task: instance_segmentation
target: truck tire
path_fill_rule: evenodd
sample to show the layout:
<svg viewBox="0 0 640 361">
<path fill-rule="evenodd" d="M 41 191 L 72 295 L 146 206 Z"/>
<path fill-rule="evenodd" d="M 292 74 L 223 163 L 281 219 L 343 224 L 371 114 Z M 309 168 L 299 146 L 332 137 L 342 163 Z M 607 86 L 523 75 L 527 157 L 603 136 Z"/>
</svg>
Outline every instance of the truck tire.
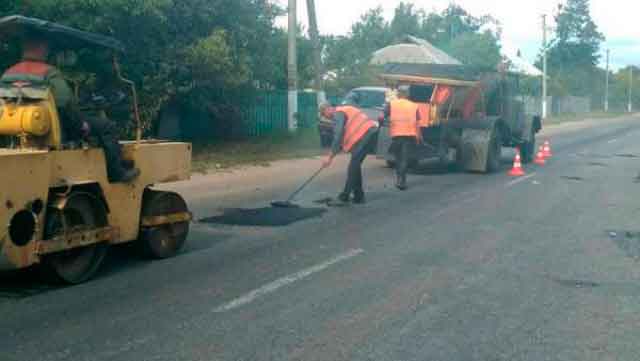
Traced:
<svg viewBox="0 0 640 361">
<path fill-rule="evenodd" d="M 491 173 L 495 172 L 499 170 L 501 165 L 502 149 L 502 144 L 501 135 L 500 131 L 498 127 L 494 127 L 491 134 L 489 144 L 487 158 L 486 169 L 485 167 L 487 173 Z"/>
<path fill-rule="evenodd" d="M 530 163 L 533 161 L 536 150 L 535 145 L 536 147 L 536 134 L 532 129 L 532 135 L 531 133 L 530 141 L 522 143 L 520 147 L 521 158 L 523 163 L 526 164 Z"/>
</svg>

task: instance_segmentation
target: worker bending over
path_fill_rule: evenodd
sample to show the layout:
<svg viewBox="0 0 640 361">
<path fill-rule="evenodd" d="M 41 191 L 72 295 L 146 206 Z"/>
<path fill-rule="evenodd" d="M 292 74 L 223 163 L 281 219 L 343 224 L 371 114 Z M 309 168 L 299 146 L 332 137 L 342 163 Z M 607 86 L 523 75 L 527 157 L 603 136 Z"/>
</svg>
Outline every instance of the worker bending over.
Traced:
<svg viewBox="0 0 640 361">
<path fill-rule="evenodd" d="M 378 123 L 368 118 L 366 114 L 356 107 L 347 105 L 343 106 L 333 107 L 327 104 L 320 105 L 320 111 L 323 116 L 328 119 L 332 119 L 334 123 L 334 138 L 330 154 L 327 157 L 323 162 L 323 167 L 329 167 L 337 154 L 342 151 L 351 153 L 351 159 L 348 168 L 347 178 L 343 192 L 339 194 L 336 205 L 345 204 L 351 200 L 351 195 L 353 195 L 352 203 L 359 204 L 365 203 L 365 197 L 362 176 L 362 163 L 375 144 L 375 136 L 378 129 Z"/>
<path fill-rule="evenodd" d="M 407 190 L 407 185 L 406 176 L 410 159 L 414 159 L 414 153 L 417 142 L 422 142 L 419 124 L 421 118 L 417 104 L 409 100 L 409 86 L 399 86 L 397 93 L 397 99 L 390 101 L 385 108 L 385 117 L 388 121 L 390 126 L 390 135 L 392 139 L 391 149 L 395 156 L 396 176 L 396 187 L 401 190 Z"/>
</svg>

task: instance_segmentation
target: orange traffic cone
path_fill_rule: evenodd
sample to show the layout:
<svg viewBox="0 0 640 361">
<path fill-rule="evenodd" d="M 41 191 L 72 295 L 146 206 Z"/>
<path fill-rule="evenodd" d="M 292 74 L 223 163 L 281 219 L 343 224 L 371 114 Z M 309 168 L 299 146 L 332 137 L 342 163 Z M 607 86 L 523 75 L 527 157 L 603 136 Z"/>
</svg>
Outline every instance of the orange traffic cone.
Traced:
<svg viewBox="0 0 640 361">
<path fill-rule="evenodd" d="M 544 143 L 543 148 L 543 155 L 545 158 L 546 159 L 552 157 L 551 146 L 550 148 L 550 143 L 547 139 Z"/>
<path fill-rule="evenodd" d="M 514 160 L 512 169 L 509 171 L 508 175 L 516 177 L 525 175 L 525 173 L 522 166 L 520 153 L 519 149 L 516 148 L 516 154 Z"/>
<path fill-rule="evenodd" d="M 538 151 L 534 160 L 534 163 L 538 165 L 545 165 L 546 161 L 545 160 L 543 148 L 543 146 L 540 146 Z"/>
</svg>

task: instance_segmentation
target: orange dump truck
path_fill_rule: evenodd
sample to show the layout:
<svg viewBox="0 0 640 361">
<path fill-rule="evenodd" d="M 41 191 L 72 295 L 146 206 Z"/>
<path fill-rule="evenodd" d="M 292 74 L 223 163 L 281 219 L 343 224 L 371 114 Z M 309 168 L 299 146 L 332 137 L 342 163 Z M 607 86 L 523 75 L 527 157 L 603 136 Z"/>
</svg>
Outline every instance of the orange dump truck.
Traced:
<svg viewBox="0 0 640 361">
<path fill-rule="evenodd" d="M 461 169 L 478 172 L 492 172 L 499 169 L 502 147 L 518 147 L 521 151 L 524 162 L 530 162 L 534 155 L 536 133 L 541 130 L 541 120 L 539 116 L 525 116 L 524 98 L 520 91 L 518 74 L 509 73 L 458 65 L 412 64 L 386 64 L 380 78 L 391 88 L 396 88 L 401 85 L 410 85 L 410 99 L 419 104 L 421 116 L 421 130 L 424 142 L 419 147 L 412 162 L 436 158 L 443 162 L 448 162 L 454 152 L 456 162 Z M 393 166 L 394 158 L 389 150 L 391 143 L 388 125 L 383 122 L 378 139 L 377 155 Z"/>
</svg>

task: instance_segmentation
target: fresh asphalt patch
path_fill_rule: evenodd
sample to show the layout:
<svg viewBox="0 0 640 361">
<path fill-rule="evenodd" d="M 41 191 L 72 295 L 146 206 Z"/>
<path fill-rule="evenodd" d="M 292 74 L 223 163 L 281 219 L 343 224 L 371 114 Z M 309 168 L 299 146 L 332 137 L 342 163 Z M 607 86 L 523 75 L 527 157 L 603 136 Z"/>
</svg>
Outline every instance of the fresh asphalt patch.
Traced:
<svg viewBox="0 0 640 361">
<path fill-rule="evenodd" d="M 289 208 L 265 207 L 254 209 L 242 209 L 240 208 L 224 210 L 223 214 L 217 216 L 205 218 L 198 221 L 201 223 L 220 224 L 242 226 L 257 226 L 274 227 L 285 226 L 311 218 L 320 217 L 328 210 L 325 208 L 305 208 L 301 207 Z"/>
</svg>

